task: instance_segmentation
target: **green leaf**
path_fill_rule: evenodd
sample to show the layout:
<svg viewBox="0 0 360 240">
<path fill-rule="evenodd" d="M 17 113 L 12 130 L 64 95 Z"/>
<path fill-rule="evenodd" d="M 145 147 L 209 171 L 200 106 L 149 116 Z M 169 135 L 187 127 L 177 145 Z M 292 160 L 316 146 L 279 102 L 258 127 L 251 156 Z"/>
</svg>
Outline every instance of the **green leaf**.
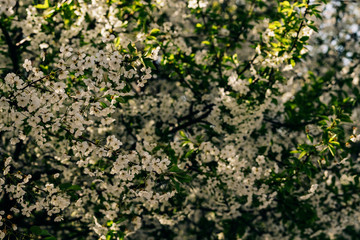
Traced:
<svg viewBox="0 0 360 240">
<path fill-rule="evenodd" d="M 129 219 L 127 217 L 123 216 L 124 217 L 120 217 L 116 222 L 118 224 L 127 220 Z"/>
<path fill-rule="evenodd" d="M 294 60 L 295 59 L 291 59 L 290 62 L 293 67 L 295 67 L 296 64 Z"/>
<path fill-rule="evenodd" d="M 307 153 L 307 151 L 305 151 L 301 152 L 301 154 L 299 155 L 299 159 L 300 159 L 306 155 Z"/>
<path fill-rule="evenodd" d="M 301 39 L 299 40 L 304 42 L 308 40 L 309 38 L 309 36 L 302 36 L 304 37 L 300 38 Z"/>
<path fill-rule="evenodd" d="M 311 170 L 307 167 L 305 167 L 304 170 L 305 174 L 310 178 L 312 178 L 312 174 Z"/>
<path fill-rule="evenodd" d="M 68 190 L 74 190 L 75 191 L 83 189 L 78 185 L 73 185 L 69 187 Z"/>
<path fill-rule="evenodd" d="M 52 235 L 46 230 L 42 230 L 40 234 L 39 235 L 43 236 L 47 236 Z"/>
<path fill-rule="evenodd" d="M 102 102 L 100 102 L 100 104 L 102 107 L 103 108 L 107 108 L 108 107 L 106 103 Z"/>
<path fill-rule="evenodd" d="M 42 231 L 42 229 L 38 226 L 31 226 L 30 229 L 31 232 L 36 235 L 40 235 Z"/>
<path fill-rule="evenodd" d="M 44 238 L 44 240 L 57 240 L 56 237 L 52 236 L 51 236 Z"/>
<path fill-rule="evenodd" d="M 61 190 L 65 190 L 72 186 L 72 184 L 70 183 L 62 183 L 64 184 L 60 184 L 59 187 Z"/>
<path fill-rule="evenodd" d="M 186 134 L 182 131 L 179 131 L 180 136 L 181 136 L 186 139 L 187 139 L 187 138 Z"/>
<path fill-rule="evenodd" d="M 24 129 L 24 134 L 27 135 L 29 134 L 32 128 L 31 126 L 25 126 Z"/>
<path fill-rule="evenodd" d="M 316 32 L 318 32 L 317 26 L 316 28 L 314 25 L 310 25 L 309 23 L 308 27 L 312 29 Z"/>
<path fill-rule="evenodd" d="M 207 45 L 211 45 L 212 44 L 208 41 L 202 41 L 201 44 Z"/>
<path fill-rule="evenodd" d="M 192 178 L 188 175 L 184 175 L 182 174 L 180 175 L 176 175 L 177 180 L 182 183 L 187 182 L 191 182 Z"/>
<path fill-rule="evenodd" d="M 349 115 L 342 115 L 340 119 L 341 119 L 342 122 L 347 122 L 352 123 L 353 122 L 350 117 Z"/>
<path fill-rule="evenodd" d="M 158 39 L 154 36 L 150 35 L 146 37 L 146 39 L 152 41 L 150 40 L 154 40 Z"/>
<path fill-rule="evenodd" d="M 332 106 L 332 109 L 334 114 L 336 114 L 336 108 L 333 104 Z"/>
<path fill-rule="evenodd" d="M 153 63 L 152 59 L 146 58 L 143 59 L 144 64 L 146 67 L 150 67 L 151 69 L 156 70 L 156 68 L 154 64 Z"/>
<path fill-rule="evenodd" d="M 192 149 L 185 154 L 185 158 L 188 158 L 195 150 L 196 149 Z"/>
<path fill-rule="evenodd" d="M 120 37 L 116 37 L 118 38 L 115 38 L 114 43 L 115 47 L 116 47 L 120 46 L 121 41 Z"/>
<path fill-rule="evenodd" d="M 335 148 L 330 144 L 329 143 L 328 147 L 330 151 L 330 153 L 333 155 L 331 156 L 335 156 Z"/>
<path fill-rule="evenodd" d="M 335 134 L 328 140 L 330 141 L 334 140 L 337 136 L 337 134 Z"/>
<path fill-rule="evenodd" d="M 280 5 L 281 5 L 285 8 L 289 8 L 290 7 L 290 3 L 287 1 L 283 1 L 285 2 L 281 2 Z"/>
<path fill-rule="evenodd" d="M 131 42 L 130 42 L 127 47 L 128 47 L 130 53 L 135 53 L 136 51 L 136 49 L 132 46 Z"/>
<path fill-rule="evenodd" d="M 311 135 L 307 134 L 307 138 L 309 139 L 312 144 L 313 142 L 313 137 Z"/>
<path fill-rule="evenodd" d="M 177 165 L 173 165 L 169 170 L 171 172 L 176 172 L 174 173 L 180 172 L 181 172 L 181 171 Z"/>
<path fill-rule="evenodd" d="M 159 35 L 160 31 L 160 29 L 155 28 L 150 31 L 150 35 L 156 35 L 154 36 Z"/>
<path fill-rule="evenodd" d="M 176 191 L 179 192 L 181 191 L 180 185 L 181 184 L 172 177 L 170 177 L 170 178 L 174 185 Z"/>
<path fill-rule="evenodd" d="M 73 185 L 70 183 L 62 183 L 64 184 L 60 184 L 59 187 L 60 189 L 64 191 L 65 190 L 73 190 L 75 191 L 83 189 L 78 185 Z"/>
<path fill-rule="evenodd" d="M 39 4 L 35 5 L 35 8 L 41 9 L 45 9 L 49 8 L 49 0 L 45 0 L 44 3 L 45 4 Z"/>
<path fill-rule="evenodd" d="M 279 21 L 275 21 L 269 24 L 269 29 L 273 30 L 279 27 L 281 27 L 281 23 Z"/>
<path fill-rule="evenodd" d="M 126 103 L 126 100 L 122 97 L 120 96 L 115 99 L 115 100 L 120 103 Z"/>
</svg>

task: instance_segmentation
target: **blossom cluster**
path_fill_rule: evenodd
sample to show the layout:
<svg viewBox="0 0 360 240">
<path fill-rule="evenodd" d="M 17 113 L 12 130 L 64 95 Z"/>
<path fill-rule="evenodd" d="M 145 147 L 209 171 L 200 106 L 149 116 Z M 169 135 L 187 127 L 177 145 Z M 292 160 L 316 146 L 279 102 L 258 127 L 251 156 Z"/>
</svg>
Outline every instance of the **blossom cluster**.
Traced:
<svg viewBox="0 0 360 240">
<path fill-rule="evenodd" d="M 0 75 L 0 240 L 12 235 L 27 238 L 61 239 L 68 237 L 75 239 L 285 239 L 331 239 L 356 235 L 360 231 L 358 143 L 360 136 L 352 126 L 357 124 L 359 90 L 341 82 L 342 76 L 318 63 L 314 52 L 308 50 L 318 25 L 326 28 L 333 18 L 320 20 L 320 11 L 332 7 L 321 1 L 282 1 L 278 3 L 262 1 L 183 0 L 85 1 L 47 1 L 34 5 L 32 1 L 1 1 L 1 60 L 4 65 Z M 346 82 L 354 82 L 360 68 L 345 61 L 342 71 Z"/>
</svg>

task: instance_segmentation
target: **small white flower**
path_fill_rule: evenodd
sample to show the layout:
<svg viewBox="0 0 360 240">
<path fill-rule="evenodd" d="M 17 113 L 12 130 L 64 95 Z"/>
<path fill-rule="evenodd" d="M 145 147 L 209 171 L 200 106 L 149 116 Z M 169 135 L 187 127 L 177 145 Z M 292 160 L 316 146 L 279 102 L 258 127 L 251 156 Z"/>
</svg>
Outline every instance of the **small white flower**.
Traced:
<svg viewBox="0 0 360 240">
<path fill-rule="evenodd" d="M 25 60 L 23 66 L 26 70 L 28 72 L 32 70 L 32 65 L 30 60 L 26 59 Z"/>
<path fill-rule="evenodd" d="M 16 76 L 17 78 L 16 74 L 12 73 L 10 73 L 6 75 L 5 80 L 6 84 L 10 85 L 8 86 L 13 86 L 14 84 L 14 80 Z"/>
<path fill-rule="evenodd" d="M 16 224 L 12 224 L 12 229 L 15 231 L 18 229 Z"/>
<path fill-rule="evenodd" d="M 12 161 L 12 157 L 8 157 L 5 161 L 5 167 L 7 167 L 10 163 Z"/>
<path fill-rule="evenodd" d="M 57 216 L 54 220 L 54 222 L 59 222 L 65 219 L 61 216 Z"/>
<path fill-rule="evenodd" d="M 63 71 L 58 75 L 60 76 L 58 76 L 60 80 L 65 79 L 68 77 L 69 72 L 67 71 Z"/>
<path fill-rule="evenodd" d="M 7 175 L 8 174 L 10 170 L 10 166 L 7 166 L 3 171 L 3 175 Z"/>
<path fill-rule="evenodd" d="M 119 149 L 122 144 L 122 142 L 117 139 L 114 135 L 107 137 L 107 144 L 111 149 L 115 150 Z"/>
<path fill-rule="evenodd" d="M 10 143 L 10 144 L 14 145 L 20 142 L 21 141 L 17 138 L 11 138 Z"/>
<path fill-rule="evenodd" d="M 54 89 L 56 93 L 60 94 L 65 92 L 65 87 L 66 87 L 65 83 L 61 82 L 56 82 L 54 85 Z"/>
<path fill-rule="evenodd" d="M 188 4 L 188 8 L 192 8 L 194 9 L 199 7 L 200 8 L 205 8 L 208 4 L 209 3 L 205 0 L 189 0 Z"/>
<path fill-rule="evenodd" d="M 50 46 L 46 43 L 42 43 L 38 46 L 42 49 L 45 49 L 49 47 Z"/>
<path fill-rule="evenodd" d="M 286 65 L 283 69 L 283 71 L 288 71 L 293 69 L 293 67 L 290 63 L 289 65 Z"/>
<path fill-rule="evenodd" d="M 1 229 L 0 231 L 0 239 L 4 239 L 5 238 L 5 234 Z"/>
<path fill-rule="evenodd" d="M 318 187 L 318 184 L 314 184 L 310 186 L 312 187 L 309 189 L 309 193 L 314 193 Z"/>
<path fill-rule="evenodd" d="M 40 57 L 42 61 L 44 61 L 46 56 L 46 55 L 45 51 L 41 51 Z"/>
</svg>

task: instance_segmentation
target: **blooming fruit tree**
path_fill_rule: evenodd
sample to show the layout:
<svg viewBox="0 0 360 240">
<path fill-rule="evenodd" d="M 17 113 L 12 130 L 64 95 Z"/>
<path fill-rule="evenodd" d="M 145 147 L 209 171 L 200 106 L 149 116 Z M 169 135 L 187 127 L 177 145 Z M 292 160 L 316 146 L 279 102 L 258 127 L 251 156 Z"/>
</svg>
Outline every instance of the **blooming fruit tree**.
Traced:
<svg viewBox="0 0 360 240">
<path fill-rule="evenodd" d="M 360 20 L 357 5 L 343 2 L 327 4 L 325 0 L 272 1 L 266 0 L 60 0 L 28 1 L 0 0 L 0 65 L 0 239 L 301 239 L 355 239 L 360 230 L 359 135 L 356 127 L 359 115 L 359 77 L 357 29 L 350 21 Z"/>
</svg>

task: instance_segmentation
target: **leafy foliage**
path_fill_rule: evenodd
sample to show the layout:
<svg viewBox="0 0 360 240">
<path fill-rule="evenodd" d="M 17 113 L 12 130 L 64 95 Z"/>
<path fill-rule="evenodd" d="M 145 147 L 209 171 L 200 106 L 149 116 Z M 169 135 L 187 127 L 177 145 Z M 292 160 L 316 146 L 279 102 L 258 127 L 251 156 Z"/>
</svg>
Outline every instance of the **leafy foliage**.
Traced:
<svg viewBox="0 0 360 240">
<path fill-rule="evenodd" d="M 23 1 L 5 0 L 0 3 L 0 54 L 1 58 L 0 83 L 0 191 L 0 239 L 138 239 L 356 239 L 359 234 L 359 135 L 358 130 L 359 102 L 358 27 L 347 22 L 359 18 L 358 3 L 316 1 L 208 0 L 54 1 Z"/>
</svg>

